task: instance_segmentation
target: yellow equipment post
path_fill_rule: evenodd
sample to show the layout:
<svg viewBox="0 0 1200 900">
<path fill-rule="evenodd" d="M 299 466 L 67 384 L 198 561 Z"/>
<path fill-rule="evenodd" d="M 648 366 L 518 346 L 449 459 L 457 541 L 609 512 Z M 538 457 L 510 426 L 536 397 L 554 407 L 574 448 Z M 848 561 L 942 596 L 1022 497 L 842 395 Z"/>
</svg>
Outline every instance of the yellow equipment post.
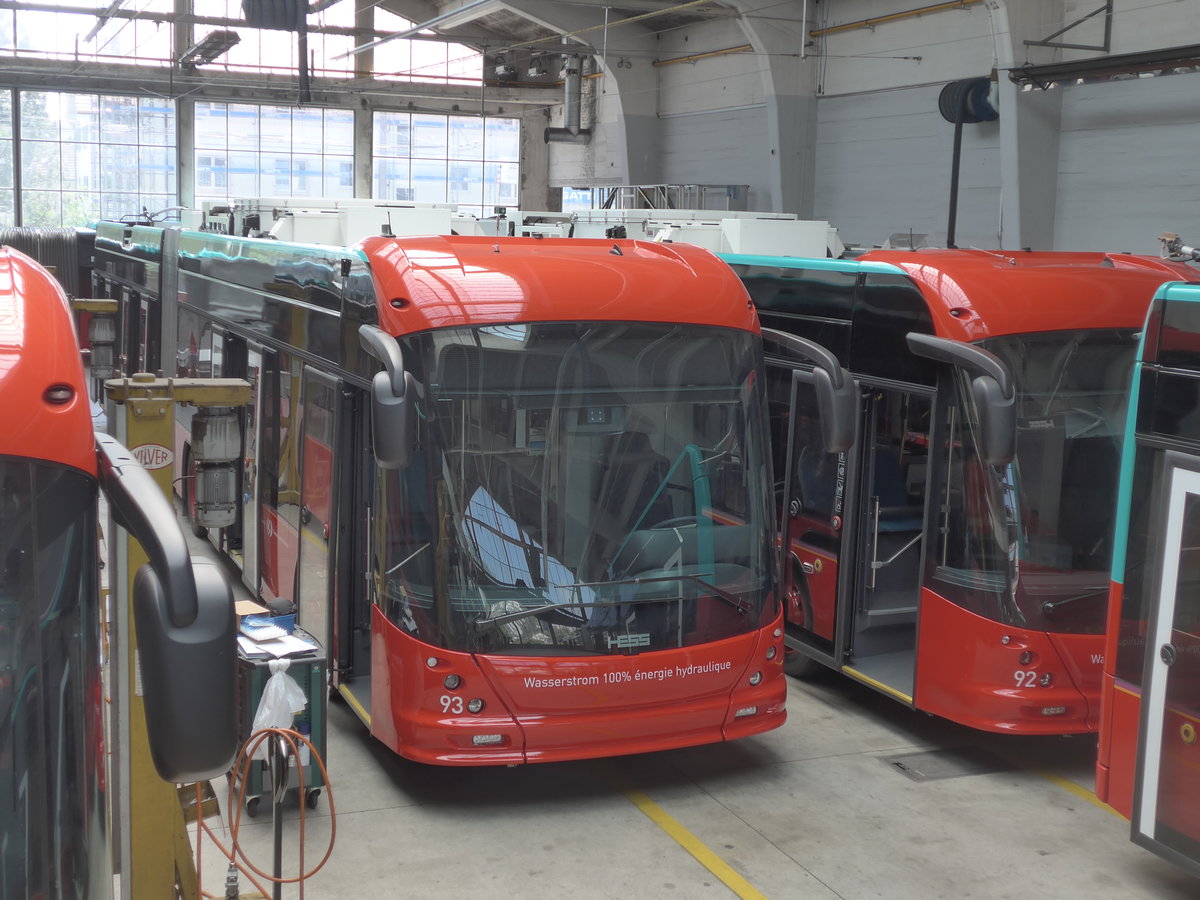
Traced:
<svg viewBox="0 0 1200 900">
<path fill-rule="evenodd" d="M 182 898 L 197 900 L 196 873 L 182 809 L 176 787 L 160 779 L 152 763 L 147 735 L 134 629 L 118 625 L 119 645 L 113 671 L 120 664 L 121 672 L 114 679 L 119 699 L 119 718 L 116 750 L 121 772 L 115 775 L 122 808 L 120 835 L 122 897 Z M 108 399 L 125 406 L 125 416 L 117 416 L 117 437 L 150 472 L 168 499 L 172 499 L 174 428 L 176 402 L 202 406 L 239 407 L 250 402 L 250 385 L 241 379 L 165 379 L 141 372 L 130 377 L 105 381 Z M 130 539 L 118 554 L 124 556 L 124 596 L 118 599 L 125 611 L 117 622 L 132 623 L 131 601 L 133 576 L 149 560 L 139 544 Z"/>
</svg>

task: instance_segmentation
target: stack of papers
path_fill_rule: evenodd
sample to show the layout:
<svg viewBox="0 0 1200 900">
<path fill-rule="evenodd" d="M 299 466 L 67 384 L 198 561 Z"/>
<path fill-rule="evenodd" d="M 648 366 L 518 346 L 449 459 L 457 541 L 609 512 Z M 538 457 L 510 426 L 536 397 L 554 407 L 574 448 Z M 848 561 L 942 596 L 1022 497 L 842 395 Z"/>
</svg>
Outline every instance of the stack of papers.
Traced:
<svg viewBox="0 0 1200 900">
<path fill-rule="evenodd" d="M 239 652 L 246 658 L 276 658 L 311 653 L 319 649 L 319 644 L 302 631 L 293 633 L 275 623 L 264 608 L 249 601 L 244 601 L 244 605 L 239 603 L 236 611 L 241 618 L 238 637 Z M 295 621 L 290 615 L 288 621 Z"/>
<path fill-rule="evenodd" d="M 281 657 L 313 652 L 319 648 L 315 643 L 295 635 L 285 633 L 280 637 L 262 640 L 256 640 L 244 634 L 238 636 L 239 647 L 242 655 L 248 658 Z"/>
</svg>

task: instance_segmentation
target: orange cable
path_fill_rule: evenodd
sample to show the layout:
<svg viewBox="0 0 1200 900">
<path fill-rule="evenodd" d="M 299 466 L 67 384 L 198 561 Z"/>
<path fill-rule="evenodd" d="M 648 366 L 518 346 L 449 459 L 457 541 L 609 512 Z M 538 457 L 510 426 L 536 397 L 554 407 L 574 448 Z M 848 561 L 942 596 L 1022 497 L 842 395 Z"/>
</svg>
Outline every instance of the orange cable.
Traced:
<svg viewBox="0 0 1200 900">
<path fill-rule="evenodd" d="M 332 786 L 323 759 L 307 737 L 291 729 L 271 728 L 254 732 L 240 749 L 231 773 L 228 802 L 236 811 L 231 817 L 229 827 L 231 846 L 227 848 L 203 820 L 200 787 L 197 783 L 197 891 L 203 897 L 213 897 L 202 891 L 200 880 L 200 835 L 202 830 L 210 838 L 226 859 L 248 878 L 255 888 L 265 897 L 269 893 L 255 880 L 254 874 L 278 884 L 299 884 L 301 900 L 304 896 L 304 882 L 323 868 L 332 855 L 336 839 L 336 814 Z M 327 849 L 319 863 L 309 871 L 305 871 L 305 831 L 304 766 L 297 765 L 300 812 L 299 874 L 293 877 L 277 879 L 253 864 L 238 842 L 250 765 L 254 763 L 253 754 L 271 735 L 279 735 L 287 741 L 290 755 L 299 758 L 299 746 L 297 739 L 307 747 L 321 774 L 324 786 L 327 790 L 331 824 L 331 832 Z M 233 779 L 237 780 L 238 788 L 235 802 Z"/>
</svg>

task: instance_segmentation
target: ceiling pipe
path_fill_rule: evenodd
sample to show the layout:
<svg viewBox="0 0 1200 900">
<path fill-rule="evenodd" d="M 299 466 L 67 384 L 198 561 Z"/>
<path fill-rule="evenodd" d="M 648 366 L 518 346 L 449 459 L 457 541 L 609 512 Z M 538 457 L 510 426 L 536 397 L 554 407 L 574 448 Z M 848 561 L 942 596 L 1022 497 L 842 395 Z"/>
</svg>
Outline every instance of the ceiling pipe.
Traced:
<svg viewBox="0 0 1200 900">
<path fill-rule="evenodd" d="M 544 142 L 589 144 L 592 136 L 590 129 L 581 128 L 582 84 L 580 69 L 580 58 L 576 56 L 563 56 L 564 61 L 562 73 L 564 86 L 564 102 L 563 107 L 564 127 L 547 127 L 544 132 Z"/>
<path fill-rule="evenodd" d="M 814 30 L 809 32 L 809 36 L 815 38 L 860 28 L 873 28 L 878 25 L 918 16 L 925 14 L 955 9 L 964 9 L 982 2 L 982 0 L 952 0 L 952 2 L 944 2 L 884 15 L 859 20 L 843 24 Z"/>
</svg>

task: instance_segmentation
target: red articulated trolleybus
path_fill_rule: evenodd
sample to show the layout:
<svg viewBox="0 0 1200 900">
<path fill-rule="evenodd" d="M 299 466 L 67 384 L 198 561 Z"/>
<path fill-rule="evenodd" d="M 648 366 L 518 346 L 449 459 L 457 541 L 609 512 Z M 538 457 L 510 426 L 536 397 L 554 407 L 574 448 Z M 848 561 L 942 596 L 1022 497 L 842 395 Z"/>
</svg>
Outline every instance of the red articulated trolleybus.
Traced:
<svg viewBox="0 0 1200 900">
<path fill-rule="evenodd" d="M 1173 283 L 1162 286 L 1150 309 L 1133 378 L 1129 422 L 1122 463 L 1103 688 L 1102 718 L 1096 777 L 1096 795 L 1132 820 L 1132 840 L 1200 875 L 1200 678 L 1200 284 Z"/>
<path fill-rule="evenodd" d="M 0 752 L 5 765 L 0 784 L 0 897 L 110 896 L 109 805 L 102 651 L 98 499 L 103 492 L 117 521 L 141 542 L 151 561 L 136 577 L 132 600 L 139 643 L 151 754 L 162 778 L 178 782 L 211 778 L 227 769 L 237 748 L 234 717 L 234 623 L 229 586 L 216 566 L 193 567 L 175 513 L 154 480 L 114 438 L 93 431 L 89 397 L 72 313 L 62 289 L 45 268 L 19 252 L 0 247 L 0 405 L 6 421 L 0 435 Z"/>
<path fill-rule="evenodd" d="M 1190 269 L 1154 258 L 1104 254 L 926 250 L 870 252 L 852 261 L 722 254 L 749 288 L 763 324 L 784 553 L 783 578 L 789 671 L 796 675 L 824 664 L 918 709 L 982 730 L 1028 734 L 1077 733 L 1097 730 L 1108 577 L 1120 450 L 1132 361 L 1146 309 L 1161 282 L 1190 276 Z"/>
<path fill-rule="evenodd" d="M 519 764 L 642 752 L 732 739 L 776 728 L 785 720 L 782 626 L 769 491 L 770 467 L 761 339 L 756 315 L 741 283 L 715 256 L 700 248 L 625 241 L 461 237 L 369 238 L 350 249 L 102 223 L 97 230 L 97 292 L 125 298 L 150 335 L 138 348 L 153 363 L 156 328 L 177 373 L 247 378 L 255 396 L 244 418 L 242 481 L 233 525 L 208 531 L 258 596 L 295 600 L 301 625 L 329 647 L 333 685 L 387 747 L 416 762 L 458 765 Z M 188 466 L 187 428 L 181 427 L 177 458 Z"/>
</svg>

